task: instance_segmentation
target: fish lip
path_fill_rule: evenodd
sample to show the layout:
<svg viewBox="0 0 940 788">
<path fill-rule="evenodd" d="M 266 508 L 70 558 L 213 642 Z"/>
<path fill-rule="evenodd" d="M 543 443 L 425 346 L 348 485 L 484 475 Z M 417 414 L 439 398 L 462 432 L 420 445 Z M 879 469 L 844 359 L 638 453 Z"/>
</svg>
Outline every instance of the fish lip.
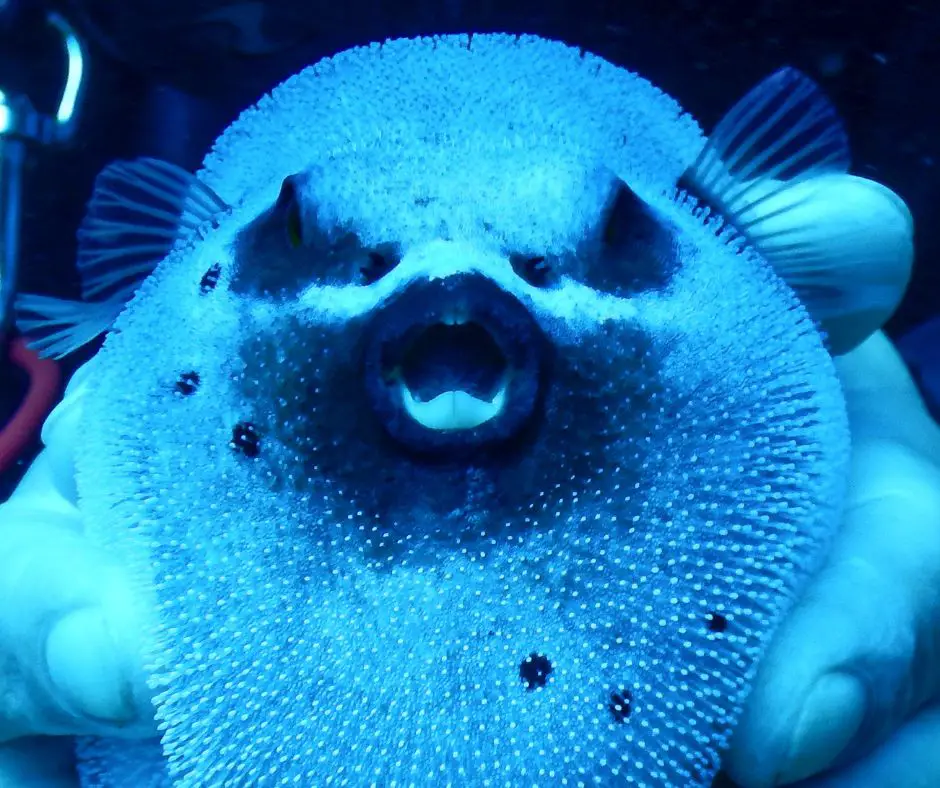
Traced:
<svg viewBox="0 0 940 788">
<path fill-rule="evenodd" d="M 372 408 L 388 435 L 405 450 L 431 455 L 458 456 L 499 446 L 522 435 L 534 422 L 542 404 L 547 378 L 548 342 L 532 314 L 520 300 L 480 273 L 459 273 L 438 279 L 413 281 L 381 306 L 367 327 L 362 366 L 363 380 Z M 474 327 L 480 343 L 490 345 L 492 359 L 497 351 L 503 362 L 501 378 L 485 391 L 472 392 L 474 397 L 501 403 L 495 414 L 463 428 L 432 429 L 417 419 L 408 404 L 409 393 L 403 372 L 417 343 L 430 332 L 455 325 Z"/>
</svg>

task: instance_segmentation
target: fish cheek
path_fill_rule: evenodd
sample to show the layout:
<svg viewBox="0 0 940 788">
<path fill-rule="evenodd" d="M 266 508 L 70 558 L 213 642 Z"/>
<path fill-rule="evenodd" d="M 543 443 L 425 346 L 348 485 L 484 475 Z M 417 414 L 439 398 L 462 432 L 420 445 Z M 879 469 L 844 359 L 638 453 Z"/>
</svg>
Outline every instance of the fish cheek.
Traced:
<svg viewBox="0 0 940 788">
<path fill-rule="evenodd" d="M 641 480 L 650 439 L 663 412 L 667 412 L 670 394 L 660 377 L 660 362 L 647 335 L 631 324 L 608 322 L 572 341 L 556 346 L 550 388 L 547 392 L 543 416 L 529 448 L 514 462 L 501 465 L 493 478 L 500 511 L 512 513 L 535 529 L 565 528 L 590 512 L 605 516 L 623 514 L 624 496 L 611 495 L 614 488 L 626 490 Z"/>
<path fill-rule="evenodd" d="M 289 314 L 279 319 L 275 329 L 255 332 L 242 346 L 241 393 L 261 415 L 266 431 L 276 440 L 279 450 L 272 477 L 285 484 L 304 485 L 303 478 L 321 468 L 320 458 L 329 448 L 352 442 L 362 441 L 371 442 L 376 422 L 370 415 L 362 374 L 361 358 L 365 318 L 309 323 Z"/>
<path fill-rule="evenodd" d="M 485 507 L 467 505 L 470 500 L 481 503 L 487 480 L 469 473 L 465 466 L 424 465 L 416 462 L 392 442 L 368 400 L 362 358 L 366 318 L 309 325 L 295 318 L 282 319 L 276 333 L 256 334 L 242 347 L 241 395 L 250 403 L 267 448 L 261 456 L 265 469 L 258 475 L 271 490 L 287 495 L 311 545 L 329 545 L 339 540 L 375 572 L 394 565 L 412 550 L 410 540 L 454 544 Z"/>
<path fill-rule="evenodd" d="M 231 290 L 238 295 L 271 296 L 295 294 L 300 286 L 298 271 L 302 258 L 301 250 L 291 248 L 285 223 L 280 211 L 276 207 L 268 210 L 240 230 L 233 245 L 234 268 L 231 279 Z"/>
<path fill-rule="evenodd" d="M 663 405 L 663 393 L 649 339 L 633 325 L 606 323 L 555 350 L 543 412 L 520 442 L 483 456 L 425 461 L 408 453 L 390 437 L 369 403 L 361 358 L 368 319 L 307 324 L 295 317 L 284 317 L 274 331 L 254 332 L 241 349 L 240 396 L 250 403 L 250 419 L 261 437 L 262 480 L 271 490 L 289 495 L 313 542 L 327 544 L 342 530 L 373 570 L 392 567 L 407 558 L 409 564 L 433 565 L 444 554 L 478 546 L 510 545 L 576 521 L 587 511 L 616 513 L 624 504 L 609 495 L 613 487 L 626 489 L 639 482 L 645 457 L 643 448 Z M 330 511 L 328 527 L 305 515 Z"/>
</svg>

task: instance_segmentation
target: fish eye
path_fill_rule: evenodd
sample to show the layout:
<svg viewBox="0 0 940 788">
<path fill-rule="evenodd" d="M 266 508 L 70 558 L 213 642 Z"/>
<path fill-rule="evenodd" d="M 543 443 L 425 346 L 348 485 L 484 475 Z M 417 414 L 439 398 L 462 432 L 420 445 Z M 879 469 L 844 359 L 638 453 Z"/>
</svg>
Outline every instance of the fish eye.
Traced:
<svg viewBox="0 0 940 788">
<path fill-rule="evenodd" d="M 541 288 L 549 286 L 553 280 L 553 268 L 544 255 L 531 256 L 520 254 L 510 254 L 510 263 L 516 274 L 532 286 Z"/>
<path fill-rule="evenodd" d="M 276 209 L 283 218 L 287 241 L 291 248 L 298 248 L 304 243 L 303 228 L 303 223 L 297 189 L 296 179 L 293 175 L 284 179 L 276 204 Z"/>
</svg>

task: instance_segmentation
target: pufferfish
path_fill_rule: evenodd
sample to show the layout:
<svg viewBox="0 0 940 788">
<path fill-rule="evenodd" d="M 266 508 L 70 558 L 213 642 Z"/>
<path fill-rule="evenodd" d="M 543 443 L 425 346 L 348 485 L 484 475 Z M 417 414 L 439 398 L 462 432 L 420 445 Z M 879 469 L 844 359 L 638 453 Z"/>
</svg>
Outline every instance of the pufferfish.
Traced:
<svg viewBox="0 0 940 788">
<path fill-rule="evenodd" d="M 738 103 L 708 138 L 676 102 L 639 76 L 577 48 L 531 36 L 473 35 L 390 41 L 341 53 L 297 74 L 240 116 L 219 138 L 196 176 L 151 159 L 113 164 L 100 175 L 79 237 L 84 303 L 22 297 L 23 326 L 48 354 L 59 355 L 108 330 L 87 378 L 76 473 L 81 507 L 92 535 L 129 568 L 148 631 L 145 653 L 161 735 L 159 742 L 84 741 L 80 749 L 88 786 L 702 786 L 713 780 L 769 638 L 820 561 L 841 514 L 849 445 L 844 403 L 829 355 L 852 347 L 890 315 L 908 279 L 909 214 L 880 185 L 847 175 L 847 143 L 836 113 L 812 81 L 790 68 L 773 74 Z M 863 232 L 872 213 L 887 218 L 879 235 Z"/>
</svg>

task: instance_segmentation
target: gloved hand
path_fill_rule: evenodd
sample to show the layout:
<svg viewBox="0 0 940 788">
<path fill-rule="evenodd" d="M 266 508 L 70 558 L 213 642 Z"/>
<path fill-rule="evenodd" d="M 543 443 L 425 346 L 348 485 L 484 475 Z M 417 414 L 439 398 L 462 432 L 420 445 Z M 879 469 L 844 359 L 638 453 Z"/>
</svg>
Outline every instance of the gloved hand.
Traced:
<svg viewBox="0 0 940 788">
<path fill-rule="evenodd" d="M 39 734 L 101 734 L 115 736 L 146 736 L 154 733 L 149 695 L 139 660 L 139 629 L 123 569 L 85 539 L 75 488 L 72 449 L 81 436 L 76 428 L 89 369 L 87 365 L 72 378 L 63 402 L 52 412 L 43 429 L 44 448 L 10 499 L 0 507 L 0 771 L 0 788 L 33 788 L 74 784 L 69 739 L 59 742 L 31 740 L 11 741 Z"/>
<path fill-rule="evenodd" d="M 763 664 L 726 764 L 729 774 L 744 788 L 757 788 L 785 784 L 828 770 L 825 776 L 799 783 L 800 788 L 923 788 L 940 785 L 940 429 L 927 413 L 906 368 L 890 342 L 879 332 L 837 362 L 848 404 L 853 441 L 849 501 L 843 525 L 826 564 L 777 636 Z"/>
</svg>

